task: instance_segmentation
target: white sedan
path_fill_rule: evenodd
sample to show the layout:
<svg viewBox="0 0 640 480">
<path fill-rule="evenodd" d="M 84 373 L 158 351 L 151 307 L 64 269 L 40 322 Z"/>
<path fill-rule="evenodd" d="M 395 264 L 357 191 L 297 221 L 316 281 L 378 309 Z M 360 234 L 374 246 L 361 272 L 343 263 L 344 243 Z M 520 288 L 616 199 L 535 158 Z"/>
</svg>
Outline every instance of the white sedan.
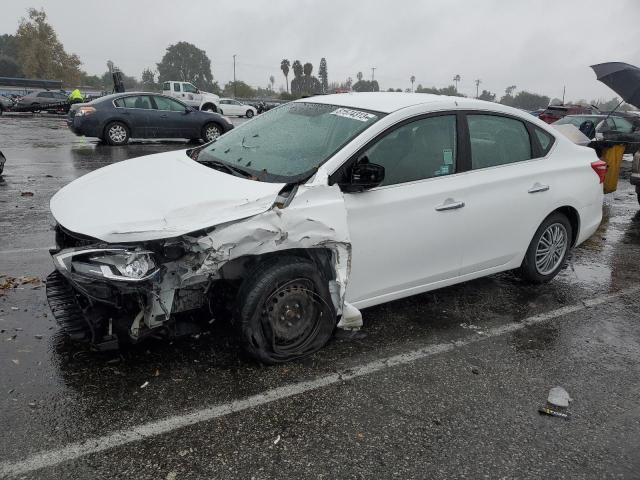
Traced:
<svg viewBox="0 0 640 480">
<path fill-rule="evenodd" d="M 354 328 L 363 325 L 360 309 L 507 270 L 517 269 L 524 279 L 535 284 L 552 280 L 562 268 L 570 250 L 590 237 L 601 223 L 605 165 L 591 149 L 575 145 L 550 126 L 524 112 L 498 104 L 463 98 L 401 93 L 361 93 L 322 96 L 295 101 L 271 110 L 202 146 L 123 161 L 92 172 L 66 186 L 51 199 L 51 210 L 57 222 L 57 251 L 53 252 L 56 271 L 46 283 L 54 314 L 64 323 L 75 317 L 82 319 L 67 327 L 77 336 L 88 323 L 87 341 L 113 346 L 115 332 L 132 342 L 161 333 L 177 335 L 181 312 L 231 302 L 230 317 L 247 352 L 263 363 L 278 363 L 314 353 L 329 340 L 335 327 Z M 54 310 L 66 294 L 78 307 L 74 311 Z"/>
<path fill-rule="evenodd" d="M 250 105 L 245 104 L 237 100 L 228 98 L 220 98 L 220 104 L 221 114 L 228 116 L 244 116 L 250 118 L 257 114 L 257 109 Z"/>
</svg>

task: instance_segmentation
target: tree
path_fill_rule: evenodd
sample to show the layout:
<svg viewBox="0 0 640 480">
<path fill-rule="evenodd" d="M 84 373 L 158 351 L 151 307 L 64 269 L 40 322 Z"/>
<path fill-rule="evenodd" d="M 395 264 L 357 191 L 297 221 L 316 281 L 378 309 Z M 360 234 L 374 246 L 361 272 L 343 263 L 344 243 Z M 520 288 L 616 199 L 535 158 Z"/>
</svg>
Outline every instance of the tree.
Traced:
<svg viewBox="0 0 640 480">
<path fill-rule="evenodd" d="M 145 68 L 142 73 L 141 78 L 142 87 L 146 91 L 152 91 L 156 89 L 157 85 L 155 81 L 155 73 L 149 68 Z"/>
<path fill-rule="evenodd" d="M 550 98 L 547 96 L 541 95 L 524 91 L 520 91 L 515 97 L 512 97 L 513 99 L 511 106 L 522 109 L 528 110 L 532 110 L 549 106 Z"/>
<path fill-rule="evenodd" d="M 237 80 L 235 83 L 235 90 L 237 97 L 244 98 L 251 98 L 256 96 L 256 91 L 250 86 L 244 82 Z M 231 96 L 234 91 L 234 82 L 230 80 L 225 86 L 223 90 L 223 95 L 227 96 Z"/>
<path fill-rule="evenodd" d="M 361 82 L 363 78 L 363 74 L 362 72 L 358 72 L 356 76 L 359 83 L 360 82 Z"/>
<path fill-rule="evenodd" d="M 80 66 L 81 62 L 78 56 L 74 54 L 68 54 L 59 40 L 53 27 L 48 23 L 44 10 L 38 10 L 31 8 L 28 12 L 28 18 L 22 18 L 16 34 L 18 61 L 24 74 L 28 77 L 47 79 L 59 79 L 67 86 L 76 86 L 80 80 L 81 74 Z"/>
<path fill-rule="evenodd" d="M 285 77 L 286 83 L 286 89 L 287 93 L 289 92 L 289 88 L 288 77 L 290 67 L 290 63 L 288 59 L 282 59 L 280 67 Z"/>
<path fill-rule="evenodd" d="M 22 71 L 20 67 L 15 58 L 8 56 L 9 55 L 0 54 L 0 77 L 9 77 L 18 78 L 23 76 Z"/>
<path fill-rule="evenodd" d="M 272 74 L 269 78 L 269 80 L 271 87 L 272 92 L 274 89 L 275 78 Z"/>
<path fill-rule="evenodd" d="M 508 96 L 513 96 L 513 93 L 517 87 L 515 86 L 517 85 L 511 85 L 513 86 L 508 86 L 505 90 L 505 95 Z"/>
<path fill-rule="evenodd" d="M 352 89 L 357 92 L 368 92 L 375 91 L 375 92 L 379 91 L 379 85 L 377 80 L 370 81 L 368 80 L 360 80 L 353 85 Z"/>
<path fill-rule="evenodd" d="M 303 65 L 303 71 L 304 75 L 308 77 L 312 75 L 311 74 L 313 70 L 313 65 L 309 62 L 308 62 Z"/>
<path fill-rule="evenodd" d="M 413 93 L 414 89 L 414 84 L 416 79 L 414 75 L 413 74 L 410 78 L 411 86 L 411 90 Z"/>
<path fill-rule="evenodd" d="M 327 93 L 328 89 L 328 80 L 327 63 L 325 58 L 323 57 L 320 62 L 318 76 L 320 80 L 322 88 L 322 93 Z"/>
<path fill-rule="evenodd" d="M 200 89 L 210 91 L 214 89 L 213 77 L 211 69 L 211 62 L 204 50 L 199 49 L 194 45 L 187 42 L 179 42 L 166 48 L 166 52 L 161 61 L 157 66 L 159 83 L 173 80 L 190 82 Z"/>
<path fill-rule="evenodd" d="M 483 89 L 481 94 L 479 95 L 478 99 L 492 102 L 495 101 L 496 95 L 495 93 L 491 93 L 490 91 L 486 90 Z"/>
<path fill-rule="evenodd" d="M 300 61 L 296 59 L 293 63 L 292 67 L 294 74 L 294 78 L 298 78 L 302 77 L 303 73 L 303 67 Z"/>
<path fill-rule="evenodd" d="M 453 77 L 453 81 L 455 84 L 455 89 L 457 92 L 458 88 L 458 84 L 461 80 L 461 76 L 458 74 L 457 74 Z"/>
</svg>

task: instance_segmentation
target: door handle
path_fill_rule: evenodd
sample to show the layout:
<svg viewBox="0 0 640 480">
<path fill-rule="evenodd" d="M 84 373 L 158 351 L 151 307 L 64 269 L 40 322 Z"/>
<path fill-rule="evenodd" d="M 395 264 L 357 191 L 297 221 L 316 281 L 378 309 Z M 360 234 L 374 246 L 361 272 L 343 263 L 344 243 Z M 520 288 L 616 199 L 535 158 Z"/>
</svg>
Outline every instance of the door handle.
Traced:
<svg viewBox="0 0 640 480">
<path fill-rule="evenodd" d="M 167 114 L 164 114 L 159 117 L 161 118 L 167 118 Z"/>
<path fill-rule="evenodd" d="M 447 198 L 444 202 L 444 203 L 435 207 L 436 212 L 437 211 L 445 211 L 463 208 L 465 205 L 465 203 L 461 201 L 455 201 L 455 200 L 451 198 Z"/>
<path fill-rule="evenodd" d="M 551 188 L 547 185 L 544 185 L 537 182 L 528 190 L 528 193 L 535 193 L 547 191 Z"/>
</svg>

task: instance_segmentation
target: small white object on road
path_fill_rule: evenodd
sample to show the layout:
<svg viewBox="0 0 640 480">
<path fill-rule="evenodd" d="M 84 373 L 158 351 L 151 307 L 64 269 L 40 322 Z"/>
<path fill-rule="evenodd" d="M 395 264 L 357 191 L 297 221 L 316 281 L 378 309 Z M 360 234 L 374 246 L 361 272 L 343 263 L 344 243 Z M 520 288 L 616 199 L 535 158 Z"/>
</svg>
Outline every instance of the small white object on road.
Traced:
<svg viewBox="0 0 640 480">
<path fill-rule="evenodd" d="M 273 441 L 274 445 L 276 445 L 280 442 L 281 438 L 281 437 L 279 434 L 274 441 L 274 443 Z"/>
<path fill-rule="evenodd" d="M 149 382 L 147 381 L 143 383 L 140 387 L 142 389 L 148 386 L 149 384 Z"/>
<path fill-rule="evenodd" d="M 549 392 L 547 402 L 552 405 L 563 408 L 568 408 L 569 403 L 572 399 L 564 388 L 560 387 L 553 387 Z"/>
</svg>

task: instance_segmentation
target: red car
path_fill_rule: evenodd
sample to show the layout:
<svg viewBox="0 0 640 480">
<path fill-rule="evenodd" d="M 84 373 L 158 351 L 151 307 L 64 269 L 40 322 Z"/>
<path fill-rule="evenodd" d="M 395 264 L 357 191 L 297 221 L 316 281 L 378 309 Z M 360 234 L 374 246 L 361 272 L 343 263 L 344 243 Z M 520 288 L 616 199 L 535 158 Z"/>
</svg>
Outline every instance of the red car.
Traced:
<svg viewBox="0 0 640 480">
<path fill-rule="evenodd" d="M 560 105 L 556 106 L 548 106 L 546 110 L 539 115 L 539 118 L 549 124 L 553 123 L 567 115 L 573 115 L 597 113 L 598 112 L 593 112 L 593 108 L 579 105 Z"/>
</svg>

